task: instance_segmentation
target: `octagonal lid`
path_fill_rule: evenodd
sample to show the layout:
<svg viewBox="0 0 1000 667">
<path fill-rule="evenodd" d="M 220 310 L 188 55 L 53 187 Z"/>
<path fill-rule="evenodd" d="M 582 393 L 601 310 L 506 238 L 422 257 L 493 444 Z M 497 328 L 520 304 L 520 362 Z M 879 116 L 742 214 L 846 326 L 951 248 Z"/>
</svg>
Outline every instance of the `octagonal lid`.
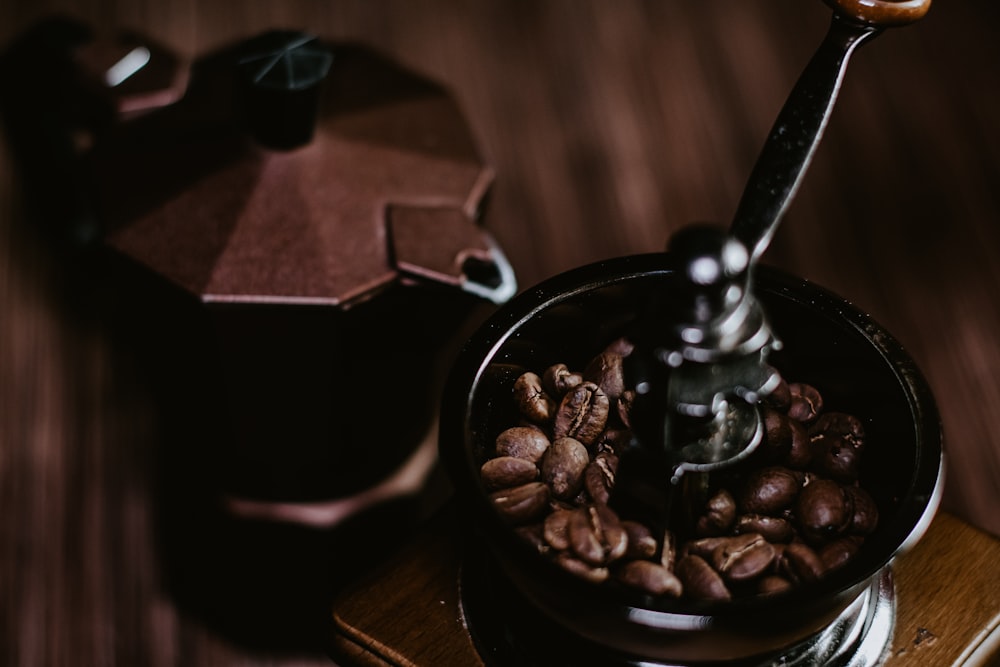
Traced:
<svg viewBox="0 0 1000 667">
<path fill-rule="evenodd" d="M 316 64 L 319 45 L 332 55 L 312 91 L 316 124 L 303 145 L 269 147 L 267 133 L 300 122 L 302 86 L 296 86 L 289 99 L 259 99 L 273 92 L 273 67 L 265 90 L 240 75 L 239 64 L 247 62 L 248 47 L 259 46 L 259 38 L 203 57 L 191 65 L 188 87 L 179 101 L 112 125 L 89 154 L 100 218 L 107 228 L 107 243 L 208 302 L 303 303 L 350 305 L 397 281 L 431 281 L 453 285 L 499 303 L 514 295 L 514 279 L 504 256 L 478 224 L 481 204 L 493 180 L 493 171 L 481 160 L 460 110 L 445 89 L 359 45 L 327 44 L 308 38 L 309 63 Z M 279 48 L 271 66 L 288 67 Z M 257 123 L 255 139 L 247 123 Z"/>
</svg>

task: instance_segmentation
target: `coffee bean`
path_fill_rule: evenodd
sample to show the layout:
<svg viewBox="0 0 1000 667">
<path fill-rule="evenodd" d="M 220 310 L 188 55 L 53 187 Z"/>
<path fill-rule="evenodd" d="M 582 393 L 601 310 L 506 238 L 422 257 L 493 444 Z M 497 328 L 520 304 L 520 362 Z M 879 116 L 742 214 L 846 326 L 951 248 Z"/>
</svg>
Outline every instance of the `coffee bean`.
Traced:
<svg viewBox="0 0 1000 667">
<path fill-rule="evenodd" d="M 595 357 L 585 368 L 583 374 L 584 380 L 599 386 L 611 403 L 615 403 L 623 392 L 625 387 L 622 359 L 620 355 L 609 352 L 603 352 Z"/>
<path fill-rule="evenodd" d="M 610 574 L 609 569 L 604 566 L 596 566 L 577 557 L 570 552 L 565 551 L 557 554 L 553 559 L 555 563 L 570 573 L 583 579 L 589 582 L 597 584 L 602 583 L 608 579 Z"/>
<path fill-rule="evenodd" d="M 545 519 L 543 526 L 543 538 L 545 542 L 554 549 L 561 551 L 567 550 L 570 546 L 568 534 L 568 521 L 574 510 L 557 510 L 548 515 Z"/>
<path fill-rule="evenodd" d="M 789 416 L 799 421 L 808 423 L 815 419 L 823 407 L 823 400 L 821 395 L 815 387 L 804 383 L 790 383 L 789 387 L 790 393 L 790 403 L 788 409 Z"/>
<path fill-rule="evenodd" d="M 786 592 L 794 588 L 794 584 L 788 579 L 779 575 L 766 575 L 759 580 L 757 586 L 757 593 L 761 595 L 774 595 Z"/>
<path fill-rule="evenodd" d="M 805 427 L 799 420 L 789 419 L 789 428 L 791 433 L 790 446 L 786 458 L 786 463 L 788 467 L 798 470 L 803 470 L 809 467 L 812 463 L 814 453 Z"/>
<path fill-rule="evenodd" d="M 799 527 L 807 540 L 815 543 L 832 539 L 844 533 L 851 524 L 854 514 L 854 509 L 850 499 L 841 485 L 834 481 L 826 479 L 817 479 L 804 486 L 798 498 L 795 512 Z"/>
<path fill-rule="evenodd" d="M 861 538 L 853 536 L 838 539 L 825 545 L 819 550 L 818 554 L 827 572 L 837 569 L 844 566 L 855 557 L 859 550 L 862 542 Z"/>
<path fill-rule="evenodd" d="M 821 415 L 809 429 L 809 436 L 814 439 L 818 436 L 837 436 L 841 437 L 857 450 L 863 451 L 865 443 L 865 429 L 860 419 L 850 414 L 839 412 L 828 412 Z"/>
<path fill-rule="evenodd" d="M 533 423 L 543 424 L 549 421 L 554 415 L 556 404 L 543 389 L 541 378 L 533 372 L 527 372 L 519 376 L 513 387 L 514 400 L 520 414 Z"/>
<path fill-rule="evenodd" d="M 554 426 L 554 438 L 573 437 L 588 446 L 596 442 L 604 429 L 608 419 L 610 403 L 606 394 L 594 383 L 585 381 L 565 394 L 556 412 Z"/>
<path fill-rule="evenodd" d="M 739 501 L 740 507 L 744 513 L 753 514 L 762 514 L 776 516 L 791 506 L 800 490 L 801 484 L 801 475 L 789 469 L 781 467 L 769 467 L 751 473 L 744 484 L 743 491 Z"/>
<path fill-rule="evenodd" d="M 879 513 L 877 506 L 870 494 L 861 487 L 853 486 L 848 486 L 844 489 L 853 509 L 853 513 L 849 530 L 852 534 L 865 536 L 873 532 L 877 526 Z"/>
<path fill-rule="evenodd" d="M 487 489 L 495 490 L 518 486 L 534 481 L 538 478 L 539 471 L 537 466 L 529 460 L 508 456 L 502 456 L 486 461 L 481 468 L 481 478 Z"/>
<path fill-rule="evenodd" d="M 549 503 L 549 512 L 558 512 L 564 510 L 573 510 L 585 503 L 576 503 L 576 498 L 569 500 L 564 500 L 553 497 L 550 494 Z"/>
<path fill-rule="evenodd" d="M 496 456 L 507 456 L 524 459 L 535 464 L 539 463 L 551 443 L 542 431 L 528 427 L 519 426 L 507 429 L 498 436 L 496 442 Z"/>
<path fill-rule="evenodd" d="M 610 496 L 610 492 L 615 483 L 615 477 L 619 460 L 617 456 L 609 452 L 602 452 L 595 456 L 584 471 L 584 482 L 587 493 L 597 504 L 607 504 Z"/>
<path fill-rule="evenodd" d="M 533 482 L 516 487 L 495 492 L 489 496 L 489 500 L 502 518 L 510 523 L 524 523 L 539 517 L 546 509 L 549 497 L 549 489 L 547 485 L 541 482 Z"/>
<path fill-rule="evenodd" d="M 752 579 L 766 571 L 773 563 L 775 556 L 775 549 L 761 535 L 752 533 L 744 535 L 728 538 L 713 551 L 711 564 L 727 581 L 737 582 Z"/>
<path fill-rule="evenodd" d="M 710 561 L 713 554 L 718 547 L 724 545 L 729 538 L 728 536 L 713 536 L 698 539 L 690 540 L 685 543 L 682 556 L 692 555 L 696 555 Z"/>
<path fill-rule="evenodd" d="M 629 389 L 622 392 L 617 401 L 616 405 L 618 418 L 627 428 L 631 428 L 631 412 L 635 399 L 636 394 L 634 390 Z"/>
<path fill-rule="evenodd" d="M 583 560 L 593 565 L 606 565 L 622 557 L 627 549 L 627 535 L 617 515 L 605 505 L 595 505 L 573 511 L 568 520 L 567 532 L 572 551 Z"/>
<path fill-rule="evenodd" d="M 742 534 L 757 533 L 761 535 L 771 544 L 791 541 L 795 534 L 795 530 L 791 522 L 785 518 L 756 514 L 745 514 L 737 517 L 732 529 L 735 534 Z"/>
<path fill-rule="evenodd" d="M 559 363 L 548 367 L 543 374 L 542 379 L 543 386 L 549 396 L 559 399 L 568 391 L 574 388 L 583 382 L 583 378 L 581 374 L 571 372 L 565 364 Z"/>
<path fill-rule="evenodd" d="M 731 594 L 720 575 L 708 563 L 704 558 L 693 554 L 680 559 L 677 563 L 675 573 L 682 584 L 686 594 L 694 599 L 714 601 L 727 601 L 731 600 Z"/>
<path fill-rule="evenodd" d="M 599 437 L 593 448 L 593 454 L 598 455 L 602 452 L 609 452 L 616 455 L 623 451 L 630 445 L 633 436 L 629 429 L 607 428 Z"/>
<path fill-rule="evenodd" d="M 541 468 L 542 478 L 550 487 L 554 497 L 562 499 L 569 499 L 578 494 L 583 486 L 584 472 L 590 461 L 590 457 L 586 447 L 577 440 L 570 437 L 563 437 L 554 441 L 543 456 Z"/>
<path fill-rule="evenodd" d="M 804 543 L 794 542 L 785 546 L 780 557 L 779 568 L 782 573 L 798 584 L 813 583 L 820 580 L 826 572 L 826 568 L 816 551 Z"/>
<path fill-rule="evenodd" d="M 605 353 L 610 353 L 618 355 L 623 358 L 628 357 L 634 349 L 634 344 L 628 337 L 619 337 L 607 345 L 604 350 Z"/>
<path fill-rule="evenodd" d="M 680 580 L 673 572 L 659 564 L 645 560 L 635 560 L 624 564 L 616 573 L 616 578 L 624 584 L 648 594 L 659 596 L 664 595 L 675 598 L 680 597 L 683 592 L 683 586 Z"/>
<path fill-rule="evenodd" d="M 701 536 L 720 535 L 727 532 L 734 522 L 736 515 L 736 502 L 730 492 L 725 489 L 720 489 L 708 500 L 705 512 L 697 519 L 696 530 L 697 534 Z"/>
<path fill-rule="evenodd" d="M 765 437 L 759 449 L 761 458 L 772 464 L 784 462 L 788 456 L 792 445 L 791 419 L 781 411 L 766 407 L 762 409 L 761 414 L 765 430 Z"/>
<path fill-rule="evenodd" d="M 844 483 L 854 482 L 858 477 L 860 465 L 860 452 L 847 439 L 839 435 L 830 435 L 826 436 L 818 436 L 812 440 L 812 446 L 814 453 L 814 467 L 831 478 Z"/>
<path fill-rule="evenodd" d="M 625 557 L 631 559 L 649 559 L 655 556 L 658 546 L 657 542 L 648 527 L 643 524 L 636 521 L 628 520 L 623 520 L 622 524 L 627 536 L 627 546 Z"/>
</svg>

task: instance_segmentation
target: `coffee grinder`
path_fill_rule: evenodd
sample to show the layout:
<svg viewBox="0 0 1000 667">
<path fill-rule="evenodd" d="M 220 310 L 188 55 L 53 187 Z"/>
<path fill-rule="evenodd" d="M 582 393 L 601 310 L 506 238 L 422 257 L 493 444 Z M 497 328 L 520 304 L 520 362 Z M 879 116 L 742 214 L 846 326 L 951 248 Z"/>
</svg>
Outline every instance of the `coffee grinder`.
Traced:
<svg viewBox="0 0 1000 667">
<path fill-rule="evenodd" d="M 923 18 L 930 3 L 829 1 L 835 12 L 828 35 L 790 95 L 769 136 L 729 231 L 690 228 L 675 236 L 667 253 L 626 257 L 586 266 L 554 277 L 516 297 L 468 341 L 452 372 L 442 405 L 440 448 L 460 502 L 375 576 L 337 599 L 333 606 L 333 659 L 349 664 L 600 665 L 876 665 L 895 660 L 902 665 L 915 654 L 901 637 L 893 562 L 923 538 L 937 510 L 944 476 L 940 422 L 931 393 L 914 363 L 888 332 L 841 298 L 803 280 L 756 265 L 808 165 L 833 106 L 847 63 L 854 50 L 884 30 Z M 517 419 L 504 401 L 521 373 L 559 361 L 579 363 L 622 335 L 637 330 L 649 340 L 632 371 L 637 393 L 646 396 L 640 429 L 633 441 L 634 465 L 627 469 L 624 455 L 616 484 L 658 523 L 671 524 L 681 480 L 710 475 L 749 457 L 760 444 L 762 425 L 753 405 L 773 391 L 780 381 L 770 363 L 818 379 L 835 402 L 866 416 L 866 429 L 890 445 L 869 462 L 869 474 L 878 479 L 881 526 L 851 565 L 802 593 L 719 604 L 681 604 L 600 588 L 545 562 L 496 512 L 478 474 L 499 432 Z M 973 659 L 981 637 L 957 648 L 950 659 Z M 417 605 L 426 611 L 412 621 L 404 610 Z M 389 614 L 367 607 L 377 598 Z M 574 340 L 558 334 L 565 331 L 585 332 Z"/>
</svg>

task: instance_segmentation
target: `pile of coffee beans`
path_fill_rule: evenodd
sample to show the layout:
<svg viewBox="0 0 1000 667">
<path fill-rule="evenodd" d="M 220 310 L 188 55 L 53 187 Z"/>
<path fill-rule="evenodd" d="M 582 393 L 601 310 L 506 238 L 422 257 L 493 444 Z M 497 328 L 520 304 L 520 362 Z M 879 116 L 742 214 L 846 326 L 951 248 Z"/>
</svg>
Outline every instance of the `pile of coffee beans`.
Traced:
<svg viewBox="0 0 1000 667">
<path fill-rule="evenodd" d="M 620 518 L 608 503 L 614 486 L 619 457 L 630 440 L 629 414 L 634 392 L 624 385 L 623 360 L 633 349 L 623 338 L 613 343 L 577 372 L 562 364 L 520 375 L 512 387 L 520 421 L 499 433 L 493 454 L 481 467 L 481 478 L 494 508 L 509 525 L 543 555 L 574 574 L 596 583 L 614 581 L 654 596 L 721 601 L 752 595 L 771 595 L 816 581 L 850 561 L 878 523 L 876 503 L 857 480 L 866 440 L 863 425 L 854 415 L 825 409 L 822 395 L 811 384 L 782 382 L 761 407 L 767 436 L 749 461 L 731 472 L 714 474 L 696 506 L 684 508 L 693 519 L 688 526 L 673 526 L 660 536 L 641 523 Z"/>
</svg>

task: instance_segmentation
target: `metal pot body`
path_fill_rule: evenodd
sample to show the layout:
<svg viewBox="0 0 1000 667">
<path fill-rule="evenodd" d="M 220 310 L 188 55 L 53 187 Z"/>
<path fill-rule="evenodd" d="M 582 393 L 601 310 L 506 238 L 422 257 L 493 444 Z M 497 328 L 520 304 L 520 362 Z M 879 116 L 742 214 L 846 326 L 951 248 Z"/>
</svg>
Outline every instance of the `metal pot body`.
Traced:
<svg viewBox="0 0 1000 667">
<path fill-rule="evenodd" d="M 456 338 L 483 302 L 460 291 L 441 288 L 395 285 L 371 300 L 347 309 L 304 306 L 213 304 L 208 308 L 218 357 L 217 371 L 223 391 L 218 398 L 228 435 L 219 445 L 219 480 L 226 493 L 236 497 L 278 501 L 314 501 L 346 496 L 368 488 L 400 466 L 426 436 L 434 418 L 443 380 L 440 368 L 448 368 L 460 343 Z"/>
</svg>

